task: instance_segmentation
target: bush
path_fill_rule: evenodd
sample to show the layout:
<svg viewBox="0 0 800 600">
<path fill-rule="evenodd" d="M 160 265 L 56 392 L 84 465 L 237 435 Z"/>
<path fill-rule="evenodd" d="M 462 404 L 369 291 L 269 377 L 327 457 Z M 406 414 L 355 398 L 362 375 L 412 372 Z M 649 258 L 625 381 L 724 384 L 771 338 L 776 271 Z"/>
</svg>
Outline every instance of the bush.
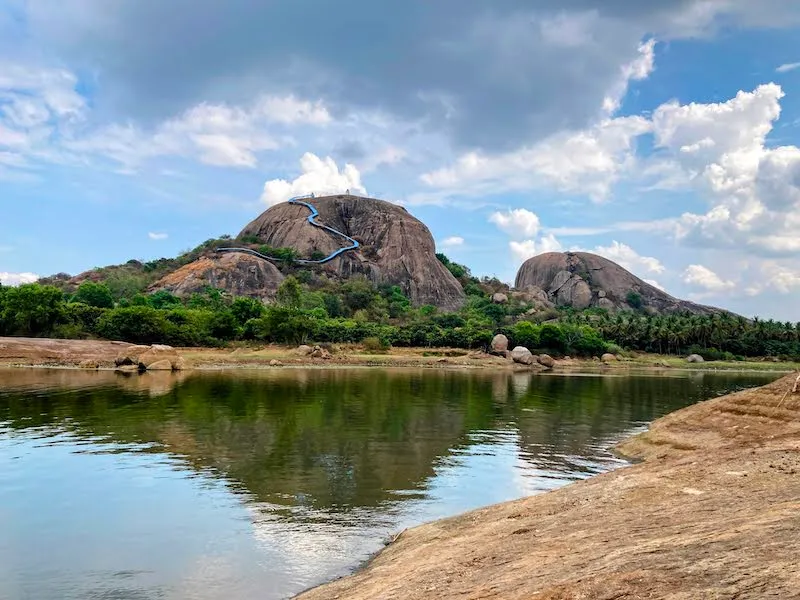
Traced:
<svg viewBox="0 0 800 600">
<path fill-rule="evenodd" d="M 104 283 L 97 283 L 90 281 L 86 281 L 81 283 L 73 297 L 73 302 L 77 302 L 86 305 L 99 308 L 112 308 L 114 305 L 114 299 L 108 286 Z"/>
<path fill-rule="evenodd" d="M 97 327 L 98 334 L 106 339 L 119 340 L 141 344 L 164 343 L 170 338 L 171 324 L 167 321 L 165 312 L 146 306 L 133 306 L 128 308 L 118 308 L 109 311 L 99 319 Z"/>
<path fill-rule="evenodd" d="M 363 344 L 366 351 L 374 353 L 380 353 L 388 351 L 389 345 L 384 341 L 377 337 L 368 337 L 363 340 Z"/>
<path fill-rule="evenodd" d="M 641 295 L 632 290 L 627 293 L 626 297 L 626 301 L 628 305 L 637 310 L 641 309 L 643 305 L 643 300 Z"/>
</svg>

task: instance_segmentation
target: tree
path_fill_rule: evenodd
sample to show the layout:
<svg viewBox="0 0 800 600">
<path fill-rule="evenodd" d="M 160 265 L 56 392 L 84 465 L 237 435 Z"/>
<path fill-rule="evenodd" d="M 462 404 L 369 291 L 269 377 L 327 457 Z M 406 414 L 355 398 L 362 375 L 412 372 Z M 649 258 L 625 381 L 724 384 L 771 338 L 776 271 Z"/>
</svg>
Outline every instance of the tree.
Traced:
<svg viewBox="0 0 800 600">
<path fill-rule="evenodd" d="M 626 297 L 626 301 L 628 305 L 637 310 L 641 309 L 643 305 L 643 300 L 641 295 L 632 290 L 627 293 Z"/>
<path fill-rule="evenodd" d="M 112 308 L 114 305 L 114 299 L 111 291 L 105 283 L 98 283 L 90 281 L 84 281 L 78 288 L 72 299 L 73 302 L 79 302 L 91 306 L 99 308 Z"/>
<path fill-rule="evenodd" d="M 56 324 L 63 315 L 64 301 L 63 293 L 58 289 L 52 286 L 44 286 L 34 283 L 3 289 L 0 321 L 5 333 L 15 335 L 41 336 L 51 334 Z"/>
<path fill-rule="evenodd" d="M 300 306 L 302 295 L 302 289 L 297 279 L 292 276 L 287 276 L 280 285 L 276 293 L 276 298 L 279 304 L 292 308 L 296 308 Z"/>
<path fill-rule="evenodd" d="M 244 326 L 245 323 L 251 319 L 255 319 L 259 318 L 264 314 L 265 308 L 264 304 L 259 299 L 248 297 L 236 297 L 231 304 L 230 310 L 236 321 L 240 326 Z"/>
</svg>

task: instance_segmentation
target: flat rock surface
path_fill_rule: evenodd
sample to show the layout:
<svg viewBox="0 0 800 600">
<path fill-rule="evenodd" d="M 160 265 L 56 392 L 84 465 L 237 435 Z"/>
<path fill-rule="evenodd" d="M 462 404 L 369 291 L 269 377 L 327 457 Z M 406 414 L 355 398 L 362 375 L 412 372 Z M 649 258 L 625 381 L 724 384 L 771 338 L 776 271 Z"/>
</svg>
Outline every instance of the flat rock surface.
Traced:
<svg viewBox="0 0 800 600">
<path fill-rule="evenodd" d="M 624 468 L 544 494 L 487 508 L 408 530 L 359 573 L 300 595 L 303 600 L 362 599 L 506 599 L 510 600 L 623 599 L 723 599 L 800 598 L 800 394 L 784 396 L 796 379 L 793 374 L 764 387 L 710 400 L 669 415 L 655 422 L 649 431 L 621 445 L 621 451 L 646 460 L 639 465 Z"/>
</svg>

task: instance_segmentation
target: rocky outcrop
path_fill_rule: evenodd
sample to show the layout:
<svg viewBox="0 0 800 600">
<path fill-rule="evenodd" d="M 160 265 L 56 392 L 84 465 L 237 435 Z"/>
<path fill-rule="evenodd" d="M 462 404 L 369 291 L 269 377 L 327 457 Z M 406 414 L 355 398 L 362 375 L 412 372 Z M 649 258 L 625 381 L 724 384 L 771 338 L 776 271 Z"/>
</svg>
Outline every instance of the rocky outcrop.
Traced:
<svg viewBox="0 0 800 600">
<path fill-rule="evenodd" d="M 677 299 L 637 277 L 614 262 L 594 254 L 579 252 L 545 253 L 527 260 L 518 271 L 515 284 L 518 291 L 533 294 L 544 293 L 547 301 L 557 305 L 579 308 L 597 307 L 609 310 L 630 309 L 642 309 L 652 314 L 660 314 L 678 312 L 688 312 L 696 314 L 709 314 L 722 312 L 718 309 Z"/>
<path fill-rule="evenodd" d="M 357 240 L 360 246 L 357 250 L 349 251 L 318 267 L 330 275 L 341 278 L 361 274 L 376 284 L 398 285 L 416 306 L 430 304 L 446 310 L 454 310 L 462 305 L 465 297 L 461 285 L 436 257 L 434 240 L 427 227 L 403 208 L 385 201 L 348 195 L 304 199 L 320 212 L 316 220 Z M 308 223 L 309 210 L 306 206 L 281 203 L 268 209 L 242 230 L 239 237 L 255 237 L 261 242 L 275 248 L 290 247 L 296 250 L 301 258 L 310 258 L 315 254 L 327 256 L 343 246 L 342 237 Z"/>
<path fill-rule="evenodd" d="M 505 355 L 508 350 L 509 342 L 508 338 L 503 334 L 498 334 L 494 336 L 491 342 L 491 346 L 490 346 L 492 353 L 497 354 Z"/>
<path fill-rule="evenodd" d="M 141 371 L 182 370 L 186 367 L 184 361 L 173 347 L 165 345 L 138 345 L 128 346 L 119 352 L 114 362 L 117 368 L 123 371 L 127 369 Z"/>
<path fill-rule="evenodd" d="M 511 357 L 514 362 L 519 364 L 530 365 L 535 362 L 535 358 L 531 352 L 527 348 L 520 346 L 516 346 L 511 352 Z"/>
<path fill-rule="evenodd" d="M 267 300 L 274 298 L 277 289 L 284 277 L 274 264 L 254 256 L 241 253 L 226 253 L 203 257 L 174 271 L 152 285 L 149 291 L 166 290 L 178 296 L 186 297 L 203 291 L 208 287 L 221 289 L 235 296 L 247 296 Z"/>
</svg>

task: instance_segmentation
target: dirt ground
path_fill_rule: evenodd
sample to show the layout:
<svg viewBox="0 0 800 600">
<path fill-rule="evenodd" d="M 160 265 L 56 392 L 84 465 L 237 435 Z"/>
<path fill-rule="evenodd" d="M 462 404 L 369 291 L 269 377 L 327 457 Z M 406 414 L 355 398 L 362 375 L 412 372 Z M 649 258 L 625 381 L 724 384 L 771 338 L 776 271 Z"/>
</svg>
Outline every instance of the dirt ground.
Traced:
<svg viewBox="0 0 800 600">
<path fill-rule="evenodd" d="M 299 355 L 294 348 L 276 345 L 255 346 L 242 344 L 223 348 L 177 348 L 189 368 L 202 369 L 225 368 L 267 368 L 274 361 L 279 361 L 282 366 L 355 366 L 501 369 L 512 370 L 544 370 L 539 364 L 529 367 L 515 364 L 509 360 L 481 352 L 449 348 L 392 348 L 386 353 L 369 353 L 362 346 L 355 344 L 337 344 L 330 359 L 317 359 Z M 102 368 L 114 368 L 114 359 L 120 351 L 130 343 L 93 340 L 62 340 L 39 338 L 22 338 L 0 337 L 0 366 L 30 366 L 77 367 L 83 361 L 95 362 Z M 618 360 L 608 364 L 586 359 L 562 359 L 556 361 L 555 371 L 599 372 L 621 370 L 663 371 L 673 369 L 710 370 L 766 370 L 787 372 L 800 368 L 797 364 L 766 361 L 689 364 L 683 358 L 652 355 L 641 355 L 635 358 Z"/>
<path fill-rule="evenodd" d="M 361 572 L 299 595 L 301 600 L 517 599 L 521 600 L 716 599 L 800 598 L 800 394 L 786 394 L 796 379 L 793 374 L 766 386 L 707 401 L 656 420 L 649 431 L 620 445 L 620 452 L 645 461 L 548 493 L 491 507 L 405 531 Z"/>
</svg>

